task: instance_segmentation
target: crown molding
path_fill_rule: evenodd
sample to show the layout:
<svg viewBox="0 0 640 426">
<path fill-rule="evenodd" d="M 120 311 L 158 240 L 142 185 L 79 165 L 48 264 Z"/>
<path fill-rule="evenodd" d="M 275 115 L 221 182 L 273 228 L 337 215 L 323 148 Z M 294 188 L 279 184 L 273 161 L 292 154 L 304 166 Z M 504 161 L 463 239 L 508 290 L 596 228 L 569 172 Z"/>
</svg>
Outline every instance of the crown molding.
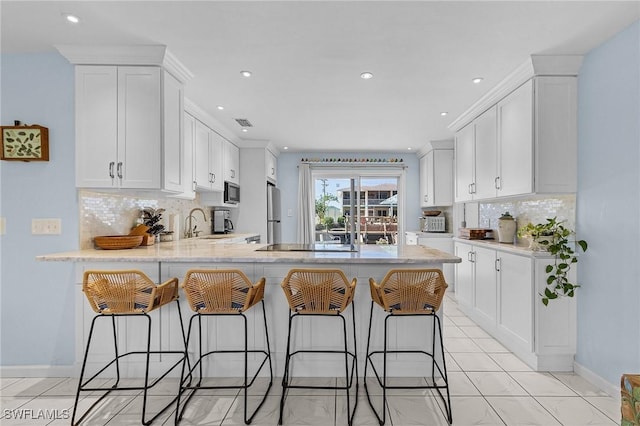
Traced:
<svg viewBox="0 0 640 426">
<path fill-rule="evenodd" d="M 55 47 L 71 64 L 78 65 L 118 65 L 141 66 L 157 66 L 162 67 L 183 83 L 192 78 L 193 74 L 168 51 L 166 46 L 160 45 L 55 45 Z"/>
<path fill-rule="evenodd" d="M 437 149 L 454 149 L 454 139 L 447 139 L 445 140 L 436 140 L 428 142 L 425 146 L 421 147 L 416 153 L 417 157 L 421 157 L 425 155 L 430 151 Z"/>
<path fill-rule="evenodd" d="M 448 125 L 448 129 L 454 132 L 459 130 L 527 81 L 538 76 L 561 76 L 574 77 L 578 75 L 583 59 L 583 55 L 531 55 L 528 59 L 466 110 L 452 122 Z"/>
</svg>

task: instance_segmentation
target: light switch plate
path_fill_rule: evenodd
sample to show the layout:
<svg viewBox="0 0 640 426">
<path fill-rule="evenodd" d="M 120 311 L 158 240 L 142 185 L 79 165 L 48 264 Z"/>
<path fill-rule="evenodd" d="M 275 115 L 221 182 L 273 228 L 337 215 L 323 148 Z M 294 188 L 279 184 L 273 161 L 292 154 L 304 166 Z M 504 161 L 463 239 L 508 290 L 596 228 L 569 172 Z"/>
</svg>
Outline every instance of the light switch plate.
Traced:
<svg viewBox="0 0 640 426">
<path fill-rule="evenodd" d="M 57 218 L 48 218 L 44 219 L 32 219 L 32 235 L 57 235 L 61 234 L 61 219 Z"/>
</svg>

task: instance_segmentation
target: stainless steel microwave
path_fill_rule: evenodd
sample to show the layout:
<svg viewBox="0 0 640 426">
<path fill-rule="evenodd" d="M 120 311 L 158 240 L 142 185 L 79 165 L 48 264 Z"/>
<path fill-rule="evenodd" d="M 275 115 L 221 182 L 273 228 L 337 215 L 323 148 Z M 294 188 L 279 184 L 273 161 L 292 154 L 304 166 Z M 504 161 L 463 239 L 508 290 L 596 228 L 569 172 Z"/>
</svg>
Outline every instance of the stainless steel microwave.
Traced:
<svg viewBox="0 0 640 426">
<path fill-rule="evenodd" d="M 236 204 L 240 202 L 240 187 L 236 184 L 225 180 L 224 185 L 224 203 L 231 204 Z"/>
</svg>

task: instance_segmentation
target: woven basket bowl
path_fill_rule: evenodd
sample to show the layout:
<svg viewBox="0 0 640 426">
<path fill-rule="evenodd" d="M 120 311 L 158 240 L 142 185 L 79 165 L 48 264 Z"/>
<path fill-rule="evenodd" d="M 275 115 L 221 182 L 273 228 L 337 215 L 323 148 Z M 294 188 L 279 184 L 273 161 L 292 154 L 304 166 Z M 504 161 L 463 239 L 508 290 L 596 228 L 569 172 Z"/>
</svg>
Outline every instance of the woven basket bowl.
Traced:
<svg viewBox="0 0 640 426">
<path fill-rule="evenodd" d="M 424 210 L 423 212 L 423 216 L 427 217 L 428 216 L 437 216 L 441 214 L 441 211 L 437 210 Z"/>
<path fill-rule="evenodd" d="M 128 249 L 133 248 L 138 246 L 142 243 L 143 237 L 142 235 L 133 235 L 121 236 L 99 236 L 94 238 L 94 242 L 97 247 L 104 249 Z"/>
</svg>

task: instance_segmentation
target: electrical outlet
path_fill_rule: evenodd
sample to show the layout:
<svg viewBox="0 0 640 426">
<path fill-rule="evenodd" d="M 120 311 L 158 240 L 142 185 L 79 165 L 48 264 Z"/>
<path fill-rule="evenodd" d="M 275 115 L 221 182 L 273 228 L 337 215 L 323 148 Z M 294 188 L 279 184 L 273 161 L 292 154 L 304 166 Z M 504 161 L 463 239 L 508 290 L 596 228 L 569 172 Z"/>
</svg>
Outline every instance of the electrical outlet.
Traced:
<svg viewBox="0 0 640 426">
<path fill-rule="evenodd" d="M 57 218 L 50 218 L 46 219 L 32 219 L 32 235 L 57 235 L 61 234 L 61 219 Z"/>
</svg>

